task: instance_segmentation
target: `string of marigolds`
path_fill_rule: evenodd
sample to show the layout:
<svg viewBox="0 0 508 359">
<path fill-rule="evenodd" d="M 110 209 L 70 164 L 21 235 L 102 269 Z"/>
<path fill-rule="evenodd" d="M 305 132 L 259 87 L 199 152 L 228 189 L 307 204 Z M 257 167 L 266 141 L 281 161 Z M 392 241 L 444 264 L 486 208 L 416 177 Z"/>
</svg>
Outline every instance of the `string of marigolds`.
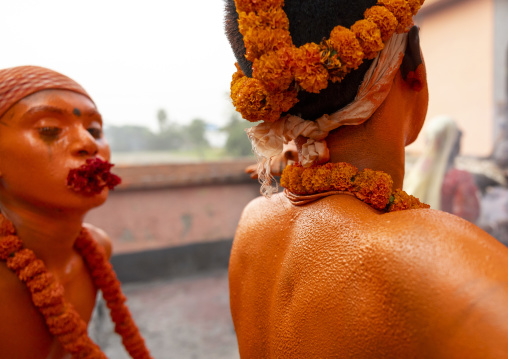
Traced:
<svg viewBox="0 0 508 359">
<path fill-rule="evenodd" d="M 74 358 L 107 359 L 100 349 L 89 337 L 87 333 L 87 325 L 74 308 L 64 297 L 64 288 L 46 268 L 42 260 L 38 259 L 32 250 L 23 247 L 22 241 L 17 237 L 14 225 L 0 214 L 0 260 L 5 261 L 7 265 L 29 289 L 34 305 L 44 317 L 50 333 L 58 339 L 64 349 Z M 121 290 L 119 282 L 107 258 L 103 248 L 94 241 L 87 230 L 83 228 L 75 242 L 75 247 L 82 256 L 91 274 L 95 286 L 101 290 L 109 308 L 111 317 L 115 325 L 115 330 L 121 337 L 125 348 L 133 359 L 150 359 L 151 357 L 125 303 L 126 299 Z"/>
<path fill-rule="evenodd" d="M 417 14 L 425 0 L 378 0 L 377 5 L 365 10 L 364 19 L 359 20 L 349 29 L 338 25 L 331 31 L 330 37 L 318 43 L 308 43 L 298 47 L 294 47 L 289 30 L 289 21 L 283 9 L 284 0 L 235 0 L 236 8 L 239 15 L 239 30 L 242 35 L 246 49 L 246 59 L 252 62 L 252 78 L 245 76 L 238 65 L 231 84 L 231 97 L 236 108 L 246 120 L 253 122 L 262 121 L 275 122 L 298 102 L 298 91 L 302 90 L 313 93 L 318 93 L 327 87 L 329 81 L 339 82 L 351 71 L 358 68 L 365 60 L 373 59 L 384 47 L 388 39 L 395 33 L 407 32 L 413 24 L 412 17 Z"/>
<path fill-rule="evenodd" d="M 285 168 L 281 177 L 281 185 L 294 194 L 301 195 L 309 195 L 332 191 L 337 191 L 350 193 L 365 203 L 380 211 L 391 212 L 409 209 L 430 208 L 430 206 L 420 202 L 418 198 L 408 194 L 400 189 L 393 190 L 393 181 L 390 175 L 382 171 L 376 171 L 369 169 L 365 169 L 360 171 L 354 166 L 344 162 L 338 163 L 327 163 L 323 165 L 317 165 L 306 168 L 299 165 L 290 165 Z"/>
</svg>

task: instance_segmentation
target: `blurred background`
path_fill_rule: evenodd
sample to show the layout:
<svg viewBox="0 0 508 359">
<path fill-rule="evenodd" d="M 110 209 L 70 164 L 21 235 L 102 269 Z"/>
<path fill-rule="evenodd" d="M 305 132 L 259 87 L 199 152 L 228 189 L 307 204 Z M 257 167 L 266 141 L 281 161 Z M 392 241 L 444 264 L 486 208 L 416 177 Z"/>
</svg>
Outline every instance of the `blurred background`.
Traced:
<svg viewBox="0 0 508 359">
<path fill-rule="evenodd" d="M 234 333 L 229 312 L 227 286 L 227 263 L 234 232 L 243 207 L 259 194 L 259 184 L 244 173 L 244 169 L 255 162 L 244 129 L 250 125 L 236 114 L 229 98 L 229 86 L 235 61 L 223 31 L 223 4 L 222 0 L 190 1 L 109 1 L 20 0 L 0 4 L 0 32 L 2 36 L 1 68 L 23 65 L 38 65 L 56 70 L 76 80 L 91 94 L 104 118 L 105 134 L 111 146 L 115 172 L 123 178 L 123 184 L 111 194 L 106 204 L 90 212 L 86 220 L 106 230 L 114 243 L 113 264 L 123 284 L 133 313 L 155 358 L 238 358 Z M 503 242 L 508 243 L 508 194 L 505 190 L 508 160 L 508 0 L 427 0 L 415 21 L 420 27 L 422 47 L 427 67 L 430 96 L 428 120 L 418 140 L 407 148 L 407 173 L 429 173 L 435 184 L 407 182 L 426 194 L 431 187 L 442 196 L 436 206 L 473 221 Z M 117 338 L 110 334 L 111 326 L 100 304 L 89 329 L 110 358 L 127 358 Z M 447 117 L 454 128 L 441 136 L 439 131 L 446 126 L 432 126 L 434 119 Z"/>
</svg>

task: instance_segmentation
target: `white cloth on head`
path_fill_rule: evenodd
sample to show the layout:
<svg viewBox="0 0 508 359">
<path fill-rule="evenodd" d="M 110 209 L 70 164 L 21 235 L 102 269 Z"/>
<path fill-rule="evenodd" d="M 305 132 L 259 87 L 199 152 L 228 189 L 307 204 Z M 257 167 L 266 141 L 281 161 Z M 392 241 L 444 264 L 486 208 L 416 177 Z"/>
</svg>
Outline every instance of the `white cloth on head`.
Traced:
<svg viewBox="0 0 508 359">
<path fill-rule="evenodd" d="M 372 115 L 383 102 L 390 91 L 394 78 L 402 62 L 407 44 L 407 33 L 395 34 L 389 39 L 384 48 L 375 59 L 365 75 L 356 97 L 350 104 L 330 115 L 325 114 L 315 121 L 305 120 L 297 116 L 291 115 L 286 116 L 273 123 L 264 122 L 246 130 L 258 159 L 258 173 L 261 184 L 261 193 L 268 197 L 277 189 L 271 187 L 270 161 L 272 157 L 279 155 L 282 151 L 283 144 L 302 136 L 307 138 L 307 142 L 302 147 L 302 156 L 299 160 L 304 167 L 308 167 L 315 163 L 323 163 L 329 161 L 329 153 L 325 139 L 330 131 L 344 125 L 358 125 L 369 119 Z"/>
</svg>

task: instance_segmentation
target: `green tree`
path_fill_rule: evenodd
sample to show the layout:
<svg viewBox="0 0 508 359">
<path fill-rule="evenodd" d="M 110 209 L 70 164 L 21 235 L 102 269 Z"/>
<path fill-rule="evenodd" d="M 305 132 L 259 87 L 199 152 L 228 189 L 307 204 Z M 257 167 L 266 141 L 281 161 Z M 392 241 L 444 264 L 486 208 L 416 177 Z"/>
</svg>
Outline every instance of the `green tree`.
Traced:
<svg viewBox="0 0 508 359">
<path fill-rule="evenodd" d="M 228 136 L 225 145 L 225 149 L 228 155 L 233 156 L 245 156 L 252 155 L 252 147 L 247 135 L 245 129 L 253 125 L 247 121 L 240 119 L 238 114 L 236 112 L 231 115 L 230 120 L 226 126 L 222 128 L 222 131 L 226 132 Z"/>
<path fill-rule="evenodd" d="M 204 150 L 210 147 L 209 143 L 205 136 L 207 126 L 206 122 L 201 119 L 194 119 L 189 125 L 185 127 L 185 131 L 188 138 L 189 145 L 193 148 L 197 149 L 198 152 L 201 157 L 204 157 Z"/>
<path fill-rule="evenodd" d="M 159 126 L 159 132 L 161 133 L 165 131 L 167 127 L 168 121 L 168 117 L 166 111 L 163 109 L 159 109 L 157 113 L 157 118 Z"/>
</svg>

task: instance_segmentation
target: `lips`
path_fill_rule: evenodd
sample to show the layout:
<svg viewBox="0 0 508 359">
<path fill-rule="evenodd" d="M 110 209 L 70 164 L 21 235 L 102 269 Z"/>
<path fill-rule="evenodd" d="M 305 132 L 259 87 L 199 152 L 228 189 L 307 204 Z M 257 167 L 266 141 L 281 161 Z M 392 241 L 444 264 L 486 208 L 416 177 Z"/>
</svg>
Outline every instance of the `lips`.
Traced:
<svg viewBox="0 0 508 359">
<path fill-rule="evenodd" d="M 121 178 L 116 175 L 111 173 L 110 170 L 114 165 L 106 161 L 104 161 L 98 158 L 88 158 L 86 163 L 78 168 L 70 170 L 67 179 L 67 186 L 77 192 L 88 194 L 100 194 L 104 188 L 114 189 L 114 187 L 121 183 Z"/>
</svg>

